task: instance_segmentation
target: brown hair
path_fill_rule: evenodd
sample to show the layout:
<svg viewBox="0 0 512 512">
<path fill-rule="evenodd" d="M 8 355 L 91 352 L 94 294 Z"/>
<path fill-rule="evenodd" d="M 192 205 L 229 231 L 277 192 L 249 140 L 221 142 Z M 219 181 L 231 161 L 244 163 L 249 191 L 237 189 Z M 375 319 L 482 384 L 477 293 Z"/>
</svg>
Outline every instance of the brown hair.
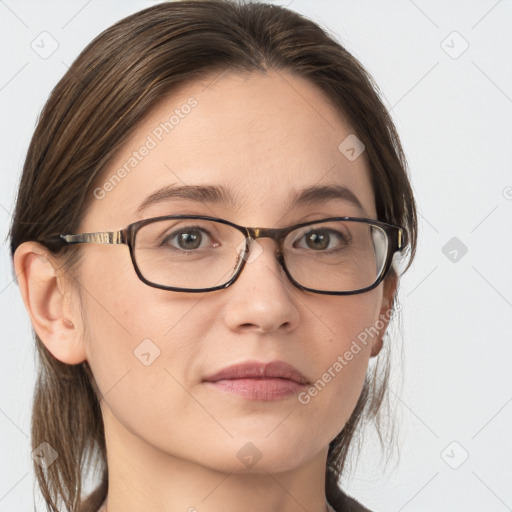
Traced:
<svg viewBox="0 0 512 512">
<path fill-rule="evenodd" d="M 10 233 L 11 255 L 24 241 L 38 241 L 62 258 L 63 268 L 68 269 L 78 261 L 72 247 L 56 248 L 49 241 L 52 234 L 75 232 L 92 198 L 93 187 L 113 157 L 151 108 L 181 85 L 223 71 L 244 72 L 287 71 L 308 79 L 318 87 L 346 119 L 365 146 L 376 203 L 378 219 L 404 227 L 407 233 L 409 266 L 416 249 L 417 225 L 415 204 L 407 173 L 406 162 L 395 127 L 369 74 L 335 39 L 311 20 L 280 6 L 230 0 L 185 0 L 163 3 L 140 11 L 118 22 L 96 37 L 81 53 L 53 90 L 41 114 L 26 156 Z M 38 484 L 49 511 L 64 510 L 90 512 L 97 510 L 107 496 L 108 478 L 105 439 L 97 389 L 88 362 L 70 366 L 54 358 L 34 332 L 40 362 L 34 397 L 31 432 L 33 449 L 47 441 L 60 455 L 46 470 L 33 463 Z M 336 479 L 344 470 L 349 447 L 353 442 L 364 418 L 376 420 L 384 402 L 389 366 L 387 361 L 383 375 L 377 376 L 378 364 L 367 376 L 358 402 L 348 422 L 329 447 L 326 493 L 335 504 L 337 491 Z M 83 504 L 81 499 L 85 476 L 94 461 L 99 467 L 101 476 L 99 485 Z"/>
</svg>

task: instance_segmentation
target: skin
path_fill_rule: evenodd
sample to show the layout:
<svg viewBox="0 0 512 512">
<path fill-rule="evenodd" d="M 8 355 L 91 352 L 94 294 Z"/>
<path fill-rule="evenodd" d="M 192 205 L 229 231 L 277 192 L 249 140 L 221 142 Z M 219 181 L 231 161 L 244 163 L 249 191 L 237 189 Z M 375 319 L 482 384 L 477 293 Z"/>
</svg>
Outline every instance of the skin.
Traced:
<svg viewBox="0 0 512 512">
<path fill-rule="evenodd" d="M 275 258 L 275 242 L 267 238 L 258 240 L 262 253 L 246 267 L 237 282 L 226 290 L 197 294 L 170 292 L 146 286 L 135 274 L 126 245 L 84 244 L 77 282 L 72 280 L 45 248 L 33 242 L 23 243 L 14 254 L 21 293 L 36 332 L 55 357 L 71 365 L 88 360 L 103 396 L 101 403 L 107 443 L 109 475 L 108 512 L 169 511 L 229 512 L 234 511 L 325 512 L 325 469 L 328 445 L 348 420 L 360 394 L 370 357 L 378 356 L 386 326 L 305 406 L 293 396 L 271 402 L 253 401 L 212 389 L 202 383 L 203 377 L 236 362 L 284 360 L 297 368 L 313 383 L 347 350 L 360 333 L 389 311 L 397 281 L 388 279 L 373 291 L 351 296 L 328 296 L 298 290 L 289 282 Z M 199 103 L 104 199 L 93 199 L 78 232 L 114 231 L 142 218 L 181 213 L 213 215 L 245 226 L 278 227 L 336 215 L 377 218 L 365 154 L 350 162 L 337 148 L 352 131 L 319 90 L 305 79 L 276 71 L 263 74 L 227 74 L 185 86 L 157 106 L 143 121 L 104 174 L 103 184 L 145 141 L 159 123 L 193 96 Z M 237 204 L 224 206 L 181 200 L 152 205 L 137 216 L 135 209 L 152 191 L 173 183 L 221 185 L 233 192 Z M 336 183 L 347 187 L 361 200 L 364 212 L 343 201 L 322 202 L 298 209 L 287 209 L 290 194 L 307 186 Z M 160 356 L 146 367 L 133 354 L 143 339 L 149 339 L 160 349 Z M 243 464 L 236 453 L 249 442 L 262 458 L 251 468 Z"/>
</svg>

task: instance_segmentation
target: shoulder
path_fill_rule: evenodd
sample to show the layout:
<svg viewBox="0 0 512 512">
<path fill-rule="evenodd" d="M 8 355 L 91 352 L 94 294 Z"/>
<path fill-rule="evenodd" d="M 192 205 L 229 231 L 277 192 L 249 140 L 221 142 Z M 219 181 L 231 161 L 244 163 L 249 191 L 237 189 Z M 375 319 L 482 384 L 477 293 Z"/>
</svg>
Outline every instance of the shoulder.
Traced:
<svg viewBox="0 0 512 512">
<path fill-rule="evenodd" d="M 329 502 L 334 512 L 372 512 L 355 499 L 349 496 L 340 490 L 336 498 L 330 497 Z"/>
<path fill-rule="evenodd" d="M 336 502 L 332 504 L 336 512 L 372 512 L 355 499 L 349 496 L 340 490 L 340 499 Z"/>
<path fill-rule="evenodd" d="M 335 512 L 374 512 L 371 511 L 354 498 L 345 493 L 339 486 L 335 479 L 334 480 L 330 474 L 326 488 L 326 497 L 330 505 L 331 505 Z"/>
</svg>

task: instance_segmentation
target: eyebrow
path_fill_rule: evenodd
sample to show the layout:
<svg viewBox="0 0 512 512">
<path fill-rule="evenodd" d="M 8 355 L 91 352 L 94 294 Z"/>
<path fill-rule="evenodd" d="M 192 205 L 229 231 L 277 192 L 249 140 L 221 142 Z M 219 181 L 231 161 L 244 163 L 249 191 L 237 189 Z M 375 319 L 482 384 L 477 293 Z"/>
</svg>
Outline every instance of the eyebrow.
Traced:
<svg viewBox="0 0 512 512">
<path fill-rule="evenodd" d="M 237 205 L 235 197 L 224 186 L 200 185 L 172 185 L 165 186 L 149 195 L 137 208 L 136 213 L 141 214 L 148 206 L 177 199 L 185 199 L 201 203 L 216 204 L 220 204 L 234 209 Z M 288 208 L 289 210 L 303 206 L 312 205 L 328 201 L 342 201 L 351 204 L 363 212 L 365 211 L 361 203 L 355 194 L 349 189 L 341 185 L 334 184 L 330 185 L 319 185 L 308 187 L 291 194 L 291 199 Z"/>
<path fill-rule="evenodd" d="M 333 184 L 329 185 L 312 186 L 301 190 L 293 197 L 289 207 L 289 209 L 334 200 L 346 202 L 351 204 L 364 212 L 364 209 L 360 201 L 352 191 L 346 187 L 339 185 Z"/>
<path fill-rule="evenodd" d="M 146 208 L 151 205 L 169 201 L 176 199 L 184 199 L 202 203 L 217 204 L 222 204 L 234 208 L 237 203 L 234 198 L 225 187 L 220 186 L 202 185 L 176 185 L 172 184 L 163 187 L 148 196 L 137 208 L 136 213 L 139 214 Z"/>
</svg>

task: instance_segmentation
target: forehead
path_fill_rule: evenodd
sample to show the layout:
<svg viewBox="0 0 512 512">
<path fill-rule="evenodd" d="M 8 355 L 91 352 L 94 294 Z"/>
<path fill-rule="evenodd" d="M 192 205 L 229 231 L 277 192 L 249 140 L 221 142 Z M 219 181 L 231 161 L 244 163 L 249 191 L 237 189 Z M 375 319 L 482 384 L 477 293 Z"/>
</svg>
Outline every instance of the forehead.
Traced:
<svg viewBox="0 0 512 512">
<path fill-rule="evenodd" d="M 364 151 L 357 159 L 349 159 L 339 146 L 354 136 L 348 123 L 315 85 L 303 78 L 281 71 L 264 73 L 210 75 L 207 79 L 185 85 L 160 102 L 143 120 L 98 181 L 91 207 L 84 222 L 93 229 L 112 229 L 155 214 L 166 214 L 165 207 L 182 208 L 183 212 L 213 214 L 248 225 L 271 225 L 297 207 L 303 207 L 304 203 L 294 203 L 294 196 L 309 187 L 335 186 L 348 189 L 361 203 L 362 210 L 348 204 L 340 215 L 365 216 L 375 217 L 374 198 Z M 219 187 L 224 192 L 222 201 L 213 206 L 202 196 L 174 197 L 159 205 L 154 203 L 142 210 L 140 206 L 159 190 L 171 187 L 197 187 Z M 318 207 L 323 206 L 320 193 L 317 197 Z"/>
</svg>

